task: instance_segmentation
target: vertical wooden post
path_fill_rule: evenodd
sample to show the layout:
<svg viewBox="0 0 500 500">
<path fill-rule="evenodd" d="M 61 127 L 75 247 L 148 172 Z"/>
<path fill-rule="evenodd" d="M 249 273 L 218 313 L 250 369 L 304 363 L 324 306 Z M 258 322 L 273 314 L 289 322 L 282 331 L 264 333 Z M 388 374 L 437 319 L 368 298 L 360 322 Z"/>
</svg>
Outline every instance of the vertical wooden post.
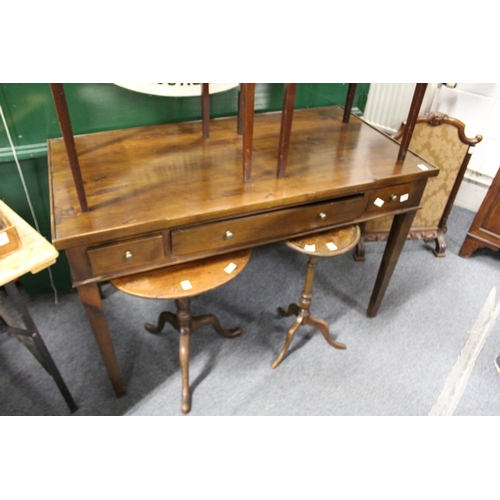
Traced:
<svg viewBox="0 0 500 500">
<path fill-rule="evenodd" d="M 252 157 L 253 135 L 254 106 L 255 96 L 255 83 L 246 83 L 241 84 L 242 98 L 242 112 L 243 134 L 243 178 L 246 183 L 251 180 Z"/>
<path fill-rule="evenodd" d="M 237 115 L 237 133 L 242 136 L 242 130 L 243 126 L 242 121 L 242 95 L 241 84 L 239 85 L 238 94 Z"/>
<path fill-rule="evenodd" d="M 204 138 L 209 138 L 210 134 L 209 129 L 210 111 L 209 88 L 209 83 L 202 83 L 202 120 L 203 134 Z"/>
<path fill-rule="evenodd" d="M 417 83 L 415 89 L 409 113 L 401 142 L 397 161 L 404 161 L 407 153 L 416 122 L 425 93 L 427 87 L 427 83 Z"/>
<path fill-rule="evenodd" d="M 280 131 L 280 137 L 278 154 L 277 177 L 281 178 L 285 176 L 288 156 L 292 125 L 296 93 L 297 87 L 297 83 L 285 83 L 284 89 L 281 126 Z"/>
<path fill-rule="evenodd" d="M 352 109 L 353 104 L 357 85 L 357 83 L 350 83 L 348 89 L 345 106 L 343 118 L 343 123 L 348 123 Z"/>
<path fill-rule="evenodd" d="M 59 120 L 59 123 L 68 155 L 72 175 L 82 212 L 88 212 L 89 208 L 87 204 L 87 199 L 85 195 L 85 189 L 83 186 L 83 181 L 75 145 L 75 140 L 73 136 L 73 129 L 71 126 L 71 121 L 69 115 L 68 105 L 64 91 L 64 85 L 61 83 L 51 83 L 50 88 Z"/>
<path fill-rule="evenodd" d="M 74 182 L 82 212 L 88 212 L 89 210 L 87 202 L 77 154 L 73 134 L 67 103 L 64 90 L 64 85 L 60 83 L 51 83 L 50 85 L 61 129 L 67 152 Z"/>
</svg>

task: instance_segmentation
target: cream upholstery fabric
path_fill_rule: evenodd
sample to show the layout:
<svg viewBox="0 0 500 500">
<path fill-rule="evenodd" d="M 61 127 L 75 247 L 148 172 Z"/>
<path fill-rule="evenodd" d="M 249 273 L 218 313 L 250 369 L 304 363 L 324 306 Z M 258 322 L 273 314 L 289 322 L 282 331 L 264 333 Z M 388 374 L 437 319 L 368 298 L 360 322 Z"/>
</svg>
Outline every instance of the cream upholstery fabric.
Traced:
<svg viewBox="0 0 500 500">
<path fill-rule="evenodd" d="M 415 127 L 409 148 L 428 162 L 432 163 L 440 169 L 439 175 L 429 179 L 421 201 L 422 209 L 417 212 L 412 228 L 436 228 L 439 223 L 459 170 L 469 146 L 461 142 L 457 128 L 449 124 L 444 124 L 433 126 L 426 123 L 418 123 Z M 391 229 L 392 217 L 384 217 L 366 223 L 366 232 Z"/>
</svg>

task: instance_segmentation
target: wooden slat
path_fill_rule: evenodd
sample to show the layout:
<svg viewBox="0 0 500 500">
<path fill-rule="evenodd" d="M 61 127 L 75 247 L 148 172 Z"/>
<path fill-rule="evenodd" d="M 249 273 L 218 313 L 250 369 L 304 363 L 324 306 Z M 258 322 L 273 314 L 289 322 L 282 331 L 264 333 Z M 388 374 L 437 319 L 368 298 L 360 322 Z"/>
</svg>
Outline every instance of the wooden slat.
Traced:
<svg viewBox="0 0 500 500">
<path fill-rule="evenodd" d="M 82 176 L 75 144 L 71 122 L 63 85 L 62 83 L 51 83 L 50 85 L 57 113 L 70 164 L 72 174 L 80 205 L 82 212 L 88 212 L 89 210 L 84 188 Z"/>
<path fill-rule="evenodd" d="M 357 85 L 357 83 L 350 83 L 348 89 L 348 90 L 344 112 L 343 121 L 344 123 L 348 123 L 352 109 L 353 104 Z"/>
<path fill-rule="evenodd" d="M 289 150 L 291 133 L 293 119 L 295 100 L 297 87 L 297 83 L 286 83 L 284 89 L 282 112 L 282 118 L 280 130 L 280 138 L 278 154 L 277 177 L 281 178 L 285 176 Z"/>
<path fill-rule="evenodd" d="M 241 84 L 239 85 L 238 94 L 237 115 L 237 134 L 242 135 L 243 128 L 242 119 L 242 95 Z"/>
<path fill-rule="evenodd" d="M 428 83 L 417 83 L 415 89 L 406 124 L 397 159 L 400 161 L 404 161 L 408 150 L 411 139 L 423 100 Z"/>
<path fill-rule="evenodd" d="M 209 83 L 202 83 L 202 120 L 203 134 L 204 138 L 209 138 L 210 134 L 209 124 L 210 116 L 210 111 L 209 88 Z"/>
<path fill-rule="evenodd" d="M 245 182 L 251 181 L 252 169 L 252 158 L 253 136 L 254 111 L 255 89 L 255 83 L 246 83 L 242 85 L 242 111 L 243 133 L 243 178 Z"/>
</svg>

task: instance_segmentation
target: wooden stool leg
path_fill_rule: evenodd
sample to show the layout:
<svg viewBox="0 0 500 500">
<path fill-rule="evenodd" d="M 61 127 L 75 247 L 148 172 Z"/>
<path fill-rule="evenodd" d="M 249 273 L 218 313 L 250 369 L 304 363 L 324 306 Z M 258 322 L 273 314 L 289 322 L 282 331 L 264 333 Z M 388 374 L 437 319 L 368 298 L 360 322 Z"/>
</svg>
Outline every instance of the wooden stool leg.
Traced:
<svg viewBox="0 0 500 500">
<path fill-rule="evenodd" d="M 190 335 L 202 326 L 209 324 L 222 336 L 228 338 L 232 338 L 240 335 L 244 332 L 240 327 L 228 330 L 222 328 L 216 316 L 212 315 L 202 315 L 193 317 L 190 308 L 190 298 L 186 297 L 175 300 L 177 310 L 176 314 L 166 311 L 162 312 L 159 316 L 157 326 L 149 323 L 145 323 L 144 328 L 151 333 L 157 333 L 161 332 L 166 322 L 170 324 L 179 332 L 179 356 L 182 380 L 181 409 L 183 413 L 188 413 L 191 408 L 191 395 L 189 385 L 189 357 Z"/>
<path fill-rule="evenodd" d="M 282 349 L 277 358 L 273 362 L 271 367 L 274 369 L 282 362 L 294 336 L 297 330 L 304 321 L 304 316 L 299 315 L 294 322 L 292 326 L 288 331 L 286 336 L 285 343 Z"/>
<path fill-rule="evenodd" d="M 312 297 L 312 288 L 314 279 L 315 269 L 317 262 L 317 258 L 314 256 L 310 256 L 308 262 L 305 284 L 302 293 L 300 303 L 300 307 L 294 303 L 290 304 L 287 311 L 280 307 L 278 308 L 278 312 L 283 316 L 289 316 L 293 315 L 297 316 L 301 315 L 304 316 L 308 316 Z"/>
<path fill-rule="evenodd" d="M 291 305 L 290 303 L 288 310 L 285 311 L 282 307 L 278 307 L 278 311 L 281 315 L 286 317 L 294 315 L 297 316 L 299 315 L 300 309 L 298 305 L 294 303 L 292 303 Z"/>
<path fill-rule="evenodd" d="M 301 313 L 305 316 L 309 314 L 309 310 L 311 303 L 313 294 L 312 291 L 315 273 L 317 262 L 317 258 L 314 256 L 310 256 L 307 265 L 306 279 L 300 302 Z"/>
<path fill-rule="evenodd" d="M 190 308 L 190 298 L 176 299 L 177 315 L 167 311 L 162 312 L 159 316 L 157 326 L 149 323 L 145 323 L 144 328 L 151 333 L 157 333 L 161 332 L 166 322 L 170 324 L 179 332 L 179 355 L 182 383 L 181 409 L 183 413 L 188 413 L 191 408 L 191 396 L 189 386 L 189 352 L 190 334 L 194 331 Z"/>
<path fill-rule="evenodd" d="M 309 310 L 311 303 L 313 294 L 312 291 L 313 283 L 317 261 L 317 257 L 311 256 L 308 263 L 308 269 L 306 277 L 306 282 L 302 296 L 301 303 L 301 313 L 305 316 L 303 324 L 306 324 L 312 326 L 321 332 L 327 342 L 334 347 L 340 349 L 346 349 L 346 345 L 336 341 L 331 338 L 329 332 L 329 324 L 324 320 L 310 315 Z"/>
<path fill-rule="evenodd" d="M 177 318 L 179 325 L 179 355 L 182 379 L 182 386 L 181 409 L 183 413 L 188 413 L 191 408 L 191 397 L 189 385 L 189 338 L 192 331 L 192 326 L 190 306 L 190 298 L 186 297 L 187 298 L 176 299 L 177 313 Z"/>
<path fill-rule="evenodd" d="M 239 327 L 230 330 L 226 330 L 222 328 L 216 316 L 212 315 L 200 315 L 192 318 L 192 332 L 196 331 L 200 327 L 208 324 L 212 325 L 215 330 L 222 336 L 226 338 L 232 338 L 241 335 L 243 332 L 243 328 Z"/>
<path fill-rule="evenodd" d="M 284 316 L 296 315 L 297 318 L 291 328 L 288 330 L 284 346 L 272 365 L 273 369 L 277 367 L 282 361 L 298 328 L 302 325 L 309 325 L 315 328 L 321 332 L 327 342 L 334 347 L 340 349 L 346 349 L 346 345 L 331 338 L 329 332 L 329 325 L 325 320 L 312 316 L 309 311 L 313 295 L 312 291 L 315 273 L 315 269 L 317 264 L 317 257 L 311 255 L 309 258 L 304 288 L 302 292 L 300 303 L 300 307 L 293 303 L 289 305 L 287 312 L 282 308 L 278 308 L 279 313 Z"/>
<path fill-rule="evenodd" d="M 172 325 L 175 329 L 179 331 L 179 325 L 178 320 L 176 315 L 168 311 L 164 311 L 159 315 L 158 320 L 158 325 L 154 326 L 153 324 L 147 323 L 144 324 L 144 328 L 151 333 L 157 333 L 161 332 L 165 324 L 168 323 Z"/>
<path fill-rule="evenodd" d="M 361 232 L 360 238 L 355 248 L 354 256 L 354 260 L 358 262 L 362 262 L 365 261 L 365 229 L 366 223 L 361 223 L 359 225 Z"/>
<path fill-rule="evenodd" d="M 329 324 L 325 320 L 309 315 L 307 319 L 307 324 L 314 327 L 321 332 L 327 342 L 332 346 L 338 349 L 346 349 L 346 345 L 331 338 L 329 331 Z"/>
<path fill-rule="evenodd" d="M 181 409 L 184 414 L 188 413 L 191 408 L 191 397 L 189 385 L 189 342 L 190 332 L 187 327 L 181 327 L 179 341 L 179 353 L 182 381 Z"/>
<path fill-rule="evenodd" d="M 300 307 L 295 304 L 290 304 L 287 312 L 285 314 L 283 309 L 279 308 L 280 313 L 285 316 L 289 316 L 295 314 L 297 318 L 291 328 L 288 330 L 284 346 L 280 353 L 271 366 L 274 370 L 282 361 L 297 330 L 302 324 L 306 324 L 309 314 L 309 309 L 312 298 L 312 289 L 314 278 L 315 270 L 317 263 L 317 258 L 314 256 L 310 256 L 308 260 L 306 278 L 300 301 Z"/>
</svg>

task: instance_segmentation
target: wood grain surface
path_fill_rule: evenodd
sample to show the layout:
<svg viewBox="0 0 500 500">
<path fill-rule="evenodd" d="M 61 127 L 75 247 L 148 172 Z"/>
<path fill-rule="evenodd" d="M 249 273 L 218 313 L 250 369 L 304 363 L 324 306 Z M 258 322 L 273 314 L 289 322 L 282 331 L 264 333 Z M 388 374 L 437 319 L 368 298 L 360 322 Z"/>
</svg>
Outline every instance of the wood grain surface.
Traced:
<svg viewBox="0 0 500 500">
<path fill-rule="evenodd" d="M 5 284 L 29 272 L 36 273 L 46 268 L 55 263 L 58 256 L 58 252 L 51 243 L 50 243 L 25 221 L 4 203 L 0 199 L 0 211 L 11 224 L 16 227 L 18 235 L 21 241 L 21 247 L 11 253 L 0 258 L 0 286 Z"/>
<path fill-rule="evenodd" d="M 409 151 L 404 162 L 397 162 L 398 144 L 353 115 L 347 124 L 342 122 L 343 110 L 338 107 L 295 110 L 285 178 L 275 177 L 280 133 L 281 113 L 256 115 L 254 125 L 252 171 L 252 181 L 245 183 L 242 177 L 242 141 L 236 132 L 236 118 L 212 120 L 209 140 L 200 135 L 198 123 L 180 123 L 120 130 L 76 136 L 75 140 L 90 212 L 81 213 L 63 139 L 48 140 L 53 243 L 59 249 L 80 245 L 95 244 L 142 233 L 194 224 L 329 199 L 401 182 L 410 182 L 438 174 L 437 169 L 429 164 L 426 172 L 417 167 L 423 160 Z"/>
</svg>

